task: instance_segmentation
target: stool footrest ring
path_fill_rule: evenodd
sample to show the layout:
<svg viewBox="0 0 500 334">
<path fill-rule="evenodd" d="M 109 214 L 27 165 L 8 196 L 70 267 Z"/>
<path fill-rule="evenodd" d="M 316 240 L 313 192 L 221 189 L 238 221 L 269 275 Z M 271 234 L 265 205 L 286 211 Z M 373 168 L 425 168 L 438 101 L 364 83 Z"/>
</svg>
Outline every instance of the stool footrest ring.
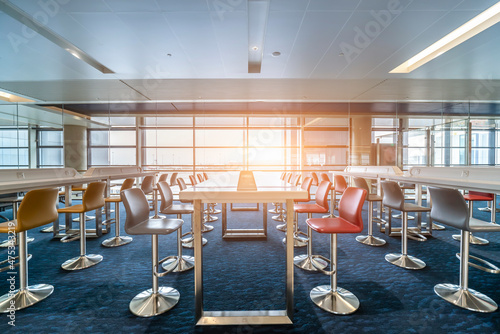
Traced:
<svg viewBox="0 0 500 334">
<path fill-rule="evenodd" d="M 469 255 L 469 258 L 471 258 L 476 261 L 477 261 L 486 265 L 487 266 L 482 266 L 477 264 L 470 261 L 468 261 L 468 265 L 477 269 L 479 269 L 486 272 L 494 274 L 500 274 L 500 268 L 499 268 L 493 264 L 481 258 L 471 255 Z M 456 253 L 456 257 L 460 260 L 460 253 Z"/>
<path fill-rule="evenodd" d="M 321 255 L 311 255 L 312 261 L 311 259 L 311 263 L 313 266 L 315 268 L 320 272 L 326 275 L 330 276 L 336 273 L 336 268 L 333 269 L 329 271 L 326 270 L 317 265 L 316 261 L 314 260 L 317 258 L 321 259 L 327 262 L 327 263 L 331 263 L 331 260 Z M 331 265 L 331 267 L 334 267 L 336 265 L 332 264 Z"/>
<path fill-rule="evenodd" d="M 159 265 L 161 268 L 161 264 L 166 261 L 170 260 L 174 260 L 174 262 L 177 258 L 177 256 L 167 256 L 158 262 L 158 266 L 156 266 L 155 264 L 154 269 L 154 275 L 157 277 L 162 277 L 168 274 L 178 267 L 177 266 L 178 263 L 174 266 L 165 271 L 160 272 L 158 271 L 158 267 Z"/>
</svg>

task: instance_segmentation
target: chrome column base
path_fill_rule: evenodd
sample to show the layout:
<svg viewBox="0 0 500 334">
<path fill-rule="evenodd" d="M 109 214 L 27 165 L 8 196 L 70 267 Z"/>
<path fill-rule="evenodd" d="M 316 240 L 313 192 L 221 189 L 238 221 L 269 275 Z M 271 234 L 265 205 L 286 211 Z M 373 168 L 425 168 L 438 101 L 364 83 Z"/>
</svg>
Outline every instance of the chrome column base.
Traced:
<svg viewBox="0 0 500 334">
<path fill-rule="evenodd" d="M 87 216 L 86 214 L 85 218 L 87 221 L 90 220 L 94 220 L 95 218 L 95 216 Z M 75 222 L 79 222 L 79 217 L 75 217 L 77 218 L 73 218 L 72 221 Z"/>
<path fill-rule="evenodd" d="M 281 224 L 276 226 L 276 228 L 277 230 L 282 232 L 286 232 L 287 228 L 285 227 L 287 227 L 286 222 L 285 224 Z"/>
<path fill-rule="evenodd" d="M 421 260 L 415 257 L 407 255 L 392 253 L 391 254 L 387 254 L 385 257 L 386 261 L 387 261 L 392 264 L 406 269 L 417 270 L 425 268 L 426 264 Z"/>
<path fill-rule="evenodd" d="M 444 226 L 440 224 L 432 223 L 432 230 L 445 230 L 445 226 Z"/>
<path fill-rule="evenodd" d="M 375 236 L 371 235 L 361 236 L 361 235 L 356 237 L 356 241 L 357 241 L 363 244 L 371 246 L 382 246 L 386 244 L 386 242 L 385 240 Z"/>
<path fill-rule="evenodd" d="M 19 310 L 33 305 L 37 303 L 51 295 L 54 289 L 53 285 L 43 284 L 37 284 L 21 289 L 16 290 L 9 294 L 5 294 L 0 297 L 0 313 L 7 313 L 12 310 L 11 305 L 13 305 L 15 310 Z"/>
<path fill-rule="evenodd" d="M 182 272 L 187 271 L 194 268 L 194 264 L 195 260 L 193 256 L 182 255 L 181 259 L 178 256 L 174 258 L 170 259 L 166 261 L 162 264 L 163 269 L 167 271 L 178 272 Z M 172 268 L 176 268 L 174 269 L 172 270 Z"/>
<path fill-rule="evenodd" d="M 294 256 L 294 264 L 295 266 L 308 271 L 318 271 L 317 267 L 321 268 L 322 269 L 326 268 L 328 264 L 327 262 L 320 258 L 313 258 L 312 256 L 304 255 Z M 315 265 L 312 264 L 313 260 L 315 263 Z"/>
<path fill-rule="evenodd" d="M 220 214 L 222 211 L 218 209 L 217 209 L 213 208 L 215 209 L 210 209 L 209 212 L 211 214 Z"/>
<path fill-rule="evenodd" d="M 78 257 L 73 258 L 66 261 L 61 265 L 62 269 L 70 271 L 85 269 L 89 267 L 93 266 L 97 264 L 103 260 L 103 256 L 95 254 L 90 254 L 88 255 L 82 255 Z"/>
<path fill-rule="evenodd" d="M 294 248 L 299 248 L 306 247 L 307 245 L 307 241 L 302 241 L 294 238 Z M 286 238 L 285 236 L 282 240 L 282 243 L 286 245 Z"/>
<path fill-rule="evenodd" d="M 323 218 L 335 218 L 337 217 L 333 214 L 328 214 L 330 215 L 325 215 L 321 217 Z"/>
<path fill-rule="evenodd" d="M 491 207 L 486 207 L 482 208 L 478 208 L 479 211 L 487 212 L 491 212 Z M 500 212 L 500 208 L 496 208 L 496 211 L 497 213 Z"/>
<path fill-rule="evenodd" d="M 188 241 L 182 241 L 182 246 L 185 248 L 193 249 L 194 247 L 194 239 L 192 238 L 185 238 L 190 240 Z M 208 242 L 206 238 L 202 238 L 202 246 L 205 246 L 207 243 Z"/>
<path fill-rule="evenodd" d="M 328 312 L 341 315 L 345 315 L 350 314 L 354 312 L 358 309 L 360 304 L 358 298 L 353 294 L 349 291 L 345 289 L 337 287 L 335 291 L 332 290 L 330 285 L 321 285 L 323 286 L 318 286 L 311 290 L 310 295 L 311 300 L 319 307 L 324 310 Z"/>
<path fill-rule="evenodd" d="M 101 243 L 102 246 L 107 247 L 116 247 L 128 244 L 128 243 L 132 242 L 133 238 L 128 236 L 114 236 L 116 237 L 109 238 L 105 240 Z"/>
<path fill-rule="evenodd" d="M 399 214 L 392 215 L 392 218 L 398 219 L 402 219 L 402 215 L 401 213 Z M 408 220 L 413 220 L 414 218 L 414 216 L 408 215 Z"/>
<path fill-rule="evenodd" d="M 213 226 L 202 223 L 202 225 L 201 232 L 204 233 L 212 231 L 214 228 Z"/>
<path fill-rule="evenodd" d="M 7 239 L 0 243 L 0 248 L 9 248 L 7 247 L 12 246 L 12 242 Z M 35 240 L 33 237 L 27 237 L 27 243 L 29 243 Z M 15 239 L 14 246 L 18 246 L 17 239 L 16 237 Z"/>
<path fill-rule="evenodd" d="M 470 244 L 479 245 L 488 245 L 489 243 L 489 241 L 483 238 L 477 237 L 470 233 L 469 242 Z M 452 237 L 454 240 L 461 241 L 461 235 L 459 234 L 455 234 L 457 235 L 452 235 Z"/>
<path fill-rule="evenodd" d="M 284 222 L 286 221 L 286 217 L 283 215 L 275 215 L 277 216 L 272 216 L 271 218 L 276 221 L 280 222 Z"/>
<path fill-rule="evenodd" d="M 206 217 L 206 222 L 214 222 L 218 220 L 219 218 L 220 217 L 212 216 L 208 214 Z"/>
<path fill-rule="evenodd" d="M 40 232 L 45 233 L 53 233 L 54 229 L 52 224 L 51 226 L 41 229 Z M 60 225 L 59 228 L 60 231 L 66 229 L 66 227 L 62 225 Z"/>
<path fill-rule="evenodd" d="M 152 317 L 163 313 L 171 309 L 178 303 L 180 296 L 179 292 L 175 289 L 168 287 L 159 287 L 158 293 L 154 294 L 151 288 L 140 293 L 133 298 L 129 305 L 130 312 L 140 317 Z"/>
<path fill-rule="evenodd" d="M 494 312 L 498 307 L 496 303 L 489 297 L 479 292 L 472 289 L 464 289 L 458 285 L 450 284 L 438 284 L 433 288 L 436 294 L 445 300 L 459 307 L 478 312 Z"/>
</svg>

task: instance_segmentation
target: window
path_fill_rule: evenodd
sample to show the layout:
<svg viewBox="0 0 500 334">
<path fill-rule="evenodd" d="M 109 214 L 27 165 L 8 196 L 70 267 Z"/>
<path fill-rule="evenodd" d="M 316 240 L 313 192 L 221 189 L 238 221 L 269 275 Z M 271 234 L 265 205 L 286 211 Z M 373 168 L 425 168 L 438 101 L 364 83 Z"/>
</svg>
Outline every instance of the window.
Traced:
<svg viewBox="0 0 500 334">
<path fill-rule="evenodd" d="M 28 128 L 6 128 L 0 127 L 0 168 L 29 168 L 29 151 Z"/>
<path fill-rule="evenodd" d="M 38 168 L 51 167 L 64 167 L 63 146 L 63 133 L 62 129 L 42 129 L 37 129 L 37 152 L 38 150 L 37 166 Z"/>
</svg>

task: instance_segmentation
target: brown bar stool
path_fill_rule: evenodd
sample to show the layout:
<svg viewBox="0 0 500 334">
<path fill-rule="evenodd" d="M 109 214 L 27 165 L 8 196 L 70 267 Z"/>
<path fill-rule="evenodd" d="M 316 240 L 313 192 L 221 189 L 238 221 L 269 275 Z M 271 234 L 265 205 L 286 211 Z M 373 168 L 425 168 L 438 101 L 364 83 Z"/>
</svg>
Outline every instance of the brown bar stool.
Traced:
<svg viewBox="0 0 500 334">
<path fill-rule="evenodd" d="M 310 201 L 310 190 L 312 183 L 312 178 L 308 177 L 306 177 L 303 182 L 302 181 L 301 188 L 302 190 L 306 190 L 308 194 L 308 198 L 303 200 L 294 200 L 294 204 L 307 203 Z M 304 234 L 300 230 L 299 232 L 298 224 L 298 212 L 294 212 L 294 235 L 298 235 L 300 233 Z M 294 247 L 297 248 L 303 247 L 307 246 L 307 242 L 302 241 L 298 238 L 294 238 Z M 285 245 L 286 243 L 286 237 L 284 237 L 282 241 Z M 284 226 L 284 232 L 286 232 L 286 223 Z"/>
<path fill-rule="evenodd" d="M 105 198 L 105 203 L 114 203 L 115 209 L 115 218 L 110 219 L 102 224 L 107 225 L 115 224 L 115 237 L 108 238 L 101 243 L 103 247 L 116 247 L 128 244 L 133 240 L 132 237 L 126 236 L 120 236 L 120 221 L 119 206 L 121 202 L 121 197 L 117 196 L 113 196 Z M 120 189 L 120 193 L 124 190 L 132 188 L 135 182 L 135 178 L 127 178 L 122 184 Z"/>
<path fill-rule="evenodd" d="M 451 284 L 448 283 L 435 285 L 434 290 L 436 294 L 445 300 L 459 307 L 478 312 L 494 312 L 498 307 L 495 301 L 481 293 L 468 287 L 468 274 L 469 266 L 491 273 L 500 273 L 500 268 L 497 267 L 482 259 L 469 254 L 470 236 L 471 232 L 500 232 L 500 225 L 475 219 L 470 214 L 470 209 L 465 202 L 464 198 L 458 190 L 429 187 L 428 189 L 432 198 L 432 209 L 430 215 L 432 219 L 441 223 L 457 228 L 461 230 L 461 237 L 460 254 L 457 254 L 460 260 L 460 272 L 459 285 Z M 475 263 L 469 262 L 469 257 L 487 266 L 488 267 L 484 267 Z"/>
<path fill-rule="evenodd" d="M 5 313 L 25 308 L 30 306 L 46 298 L 52 293 L 54 289 L 52 285 L 44 284 L 39 284 L 28 286 L 28 259 L 26 231 L 52 222 L 58 220 L 58 216 L 56 208 L 58 197 L 58 188 L 51 188 L 49 189 L 41 189 L 29 191 L 24 197 L 19 207 L 16 220 L 5 222 L 0 224 L 0 233 L 17 233 L 19 241 L 19 274 L 20 286 L 18 290 L 11 291 L 0 297 L 0 312 Z"/>
<path fill-rule="evenodd" d="M 343 195 L 339 202 L 339 217 L 333 218 L 313 218 L 307 220 L 308 228 L 320 233 L 330 234 L 330 263 L 331 270 L 327 271 L 320 267 L 316 268 L 319 271 L 330 276 L 330 285 L 326 285 L 318 286 L 311 290 L 310 295 L 311 300 L 319 307 L 324 310 L 331 313 L 343 315 L 350 314 L 356 311 L 359 307 L 359 301 L 357 297 L 349 291 L 337 286 L 337 274 L 338 270 L 337 251 L 337 233 L 360 233 L 363 229 L 363 223 L 361 214 L 364 201 L 367 193 L 365 189 L 349 187 L 345 190 Z"/>
<path fill-rule="evenodd" d="M 104 192 L 106 186 L 106 182 L 95 182 L 89 184 L 83 195 L 82 204 L 75 205 L 68 207 L 58 209 L 59 213 L 79 213 L 80 237 L 79 235 L 80 243 L 80 256 L 65 261 L 61 266 L 64 270 L 78 270 L 87 268 L 93 266 L 102 261 L 103 257 L 100 255 L 92 254 L 86 255 L 86 230 L 85 221 L 86 223 L 85 213 L 94 210 L 101 208 L 105 205 Z"/>
<path fill-rule="evenodd" d="M 355 240 L 365 245 L 374 246 L 381 246 L 387 243 L 385 240 L 381 238 L 373 236 L 373 202 L 382 202 L 382 197 L 375 194 L 370 194 L 369 192 L 370 190 L 367 183 L 365 179 L 360 177 L 354 177 L 353 179 L 356 187 L 364 189 L 367 191 L 366 201 L 368 201 L 368 235 L 364 236 L 357 236 Z"/>
<path fill-rule="evenodd" d="M 141 184 L 141 189 L 146 196 L 150 194 L 154 195 L 153 196 L 152 206 L 150 206 L 150 210 L 154 210 L 157 203 L 154 189 L 155 181 L 155 176 L 150 175 L 144 177 Z"/>
<path fill-rule="evenodd" d="M 17 220 L 17 213 L 19 204 L 23 201 L 23 197 L 19 197 L 17 193 L 16 192 L 15 196 L 2 198 L 1 201 L 2 202 L 10 203 L 12 206 L 12 210 L 13 220 Z M 12 241 L 14 246 L 18 246 L 18 243 L 17 236 L 14 236 L 13 240 L 11 239 L 4 240 L 4 241 L 0 243 L 0 248 L 7 248 L 12 245 Z M 34 238 L 26 236 L 27 243 L 29 243 L 35 240 Z"/>
<path fill-rule="evenodd" d="M 475 201 L 494 201 L 494 194 L 481 192 L 469 191 L 468 194 L 462 195 L 467 202 L 468 200 L 469 214 L 472 219 L 473 211 L 473 206 Z M 489 241 L 483 238 L 477 237 L 470 233 L 470 241 L 469 239 L 470 244 L 479 245 L 485 245 L 489 244 Z M 461 234 L 452 235 L 453 240 L 461 241 Z"/>
<path fill-rule="evenodd" d="M 71 192 L 81 192 L 82 198 L 87 188 L 82 184 L 76 184 L 78 185 L 73 185 L 71 188 Z M 95 219 L 95 216 L 86 215 L 86 220 L 91 220 Z M 79 220 L 79 218 L 78 217 L 73 219 L 74 222 L 78 222 Z"/>
<path fill-rule="evenodd" d="M 172 174 L 170 178 L 170 186 L 173 187 L 177 185 L 177 178 L 178 174 L 179 173 L 176 172 L 172 173 Z"/>
<path fill-rule="evenodd" d="M 194 244 L 193 243 L 194 239 L 193 230 L 192 232 L 193 221 L 191 221 L 191 231 L 186 233 L 187 234 L 189 233 L 190 237 L 183 239 L 183 247 L 188 248 L 194 248 Z M 181 191 L 186 189 L 187 187 L 183 178 L 178 178 L 177 180 L 179 187 Z M 202 224 L 202 233 L 205 232 L 209 232 L 214 229 L 213 228 L 213 226 L 210 226 L 213 229 L 210 229 L 205 225 L 205 221 L 203 221 Z M 203 246 L 207 244 L 207 239 L 206 239 L 202 237 L 202 244 Z M 186 201 L 180 200 L 181 203 L 187 203 L 191 204 L 194 202 L 190 201 Z"/>
<path fill-rule="evenodd" d="M 422 269 L 427 265 L 421 260 L 407 254 L 408 224 L 408 212 L 429 212 L 431 209 L 427 207 L 420 206 L 410 203 L 405 202 L 404 195 L 397 182 L 391 181 L 382 181 L 381 183 L 384 195 L 383 196 L 383 205 L 393 209 L 401 211 L 403 215 L 401 234 L 401 254 L 392 253 L 385 256 L 386 261 L 397 266 L 407 269 L 411 269 L 415 270 Z"/>
<path fill-rule="evenodd" d="M 168 271 L 159 272 L 159 265 L 175 257 L 171 256 L 167 257 L 159 261 L 158 250 L 158 235 L 165 235 L 170 234 L 178 230 L 182 226 L 183 221 L 179 219 L 169 219 L 165 218 L 157 219 L 149 219 L 149 204 L 142 190 L 137 188 L 132 188 L 123 191 L 121 195 L 126 211 L 125 229 L 128 234 L 135 235 L 151 235 L 152 239 L 152 289 L 145 290 L 134 297 L 129 304 L 130 311 L 135 315 L 141 317 L 149 317 L 158 315 L 169 310 L 178 303 L 180 296 L 179 292 L 175 289 L 170 287 L 159 287 L 158 278 L 166 275 L 175 269 L 175 267 Z"/>
<path fill-rule="evenodd" d="M 182 219 L 182 214 L 191 214 L 191 222 L 192 220 L 192 215 L 194 211 L 193 205 L 189 204 L 173 204 L 173 194 L 170 187 L 167 182 L 160 182 L 158 184 L 161 196 L 161 201 L 160 212 L 164 214 L 176 214 L 178 219 Z M 194 257 L 185 255 L 182 254 L 182 238 L 189 234 L 184 235 L 182 232 L 182 225 L 177 231 L 177 256 L 163 263 L 163 268 L 168 271 L 174 266 L 173 272 L 183 272 L 194 268 Z"/>
<path fill-rule="evenodd" d="M 307 254 L 303 255 L 294 256 L 294 265 L 302 269 L 310 271 L 318 271 L 317 267 L 326 268 L 328 260 L 322 256 L 318 255 L 312 255 L 312 234 L 311 229 L 308 225 L 307 235 L 300 231 L 293 237 L 307 243 Z M 301 213 L 308 213 L 308 219 L 312 218 L 312 213 L 325 213 L 329 211 L 328 200 L 328 194 L 332 184 L 328 181 L 322 181 L 317 189 L 315 197 L 315 204 L 298 204 L 294 205 L 294 212 Z M 305 238 L 300 236 L 300 234 L 305 235 Z"/>
</svg>

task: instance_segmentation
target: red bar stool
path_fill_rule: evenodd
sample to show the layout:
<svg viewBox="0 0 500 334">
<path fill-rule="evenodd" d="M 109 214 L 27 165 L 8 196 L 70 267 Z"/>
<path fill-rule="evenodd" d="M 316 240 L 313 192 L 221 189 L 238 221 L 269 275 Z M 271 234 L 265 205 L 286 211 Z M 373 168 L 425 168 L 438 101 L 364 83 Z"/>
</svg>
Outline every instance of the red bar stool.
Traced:
<svg viewBox="0 0 500 334">
<path fill-rule="evenodd" d="M 330 285 L 324 285 L 318 286 L 311 290 L 310 295 L 311 300 L 319 307 L 324 310 L 331 313 L 343 315 L 350 314 L 356 311 L 359 307 L 359 300 L 354 294 L 347 290 L 337 286 L 337 275 L 338 271 L 337 252 L 337 233 L 361 233 L 363 229 L 362 212 L 363 205 L 367 192 L 365 189 L 350 187 L 344 190 L 344 194 L 340 200 L 338 205 L 339 213 L 339 217 L 335 218 L 313 218 L 307 219 L 308 228 L 313 230 L 319 233 L 330 234 L 330 266 L 331 270 L 327 271 L 320 267 L 315 268 L 319 271 L 330 276 Z"/>
<path fill-rule="evenodd" d="M 102 246 L 107 247 L 116 247 L 128 244 L 133 240 L 131 236 L 120 236 L 120 211 L 119 207 L 121 202 L 121 196 L 111 196 L 106 198 L 105 199 L 105 203 L 114 203 L 115 209 L 115 218 L 104 222 L 103 225 L 108 225 L 115 224 L 115 237 L 109 238 L 102 242 Z M 132 188 L 135 182 L 135 178 L 129 178 L 124 181 L 120 189 L 120 193 L 124 190 Z"/>
<path fill-rule="evenodd" d="M 0 297 L 0 312 L 5 313 L 26 308 L 46 298 L 52 293 L 54 289 L 52 285 L 44 284 L 39 284 L 28 286 L 28 248 L 27 244 L 26 231 L 35 228 L 39 227 L 57 220 L 58 216 L 56 208 L 58 196 L 58 188 L 52 188 L 50 189 L 42 189 L 29 191 L 24 197 L 19 207 L 17 214 L 17 219 L 0 224 L 0 233 L 9 233 L 13 232 L 18 234 L 19 244 L 19 277 L 20 287 Z"/>
<path fill-rule="evenodd" d="M 468 205 L 470 218 L 472 218 L 473 212 L 473 206 L 475 201 L 494 201 L 494 194 L 490 193 L 479 192 L 473 191 L 469 191 L 468 194 L 463 195 L 464 199 L 468 201 Z M 489 244 L 489 241 L 483 238 L 477 237 L 470 233 L 470 241 L 469 239 L 470 244 L 479 245 L 485 245 Z M 461 240 L 461 234 L 452 235 L 453 239 L 459 241 Z"/>
<path fill-rule="evenodd" d="M 294 265 L 302 269 L 310 271 L 318 271 L 317 267 L 326 268 L 328 260 L 322 256 L 318 255 L 312 255 L 312 234 L 311 229 L 308 225 L 307 235 L 300 231 L 294 237 L 303 242 L 307 242 L 307 254 L 295 256 L 294 259 Z M 327 181 L 322 181 L 318 187 L 315 196 L 315 204 L 298 204 L 294 205 L 294 212 L 299 213 L 308 213 L 308 219 L 312 218 L 313 213 L 321 214 L 323 213 L 327 213 L 329 209 L 328 204 L 328 194 L 331 187 L 331 183 Z M 305 235 L 305 238 L 300 236 L 300 234 Z"/>
<path fill-rule="evenodd" d="M 358 177 L 354 177 L 353 179 L 356 187 L 361 188 L 366 190 L 367 192 L 366 200 L 368 201 L 368 235 L 364 236 L 361 235 L 356 237 L 356 241 L 366 245 L 373 246 L 381 246 L 387 243 L 385 240 L 381 238 L 373 236 L 373 202 L 382 202 L 382 197 L 375 194 L 370 194 L 368 184 L 364 178 Z"/>
<path fill-rule="evenodd" d="M 302 190 L 306 190 L 308 194 L 308 198 L 303 200 L 294 200 L 294 204 L 307 203 L 310 201 L 310 190 L 312 183 L 312 178 L 308 177 L 306 177 L 303 182 L 302 181 L 301 188 Z M 298 235 L 300 233 L 304 234 L 299 231 L 298 224 L 298 212 L 294 212 L 295 216 L 294 223 L 294 235 Z M 294 247 L 298 248 L 307 246 L 307 242 L 302 241 L 297 238 L 294 238 Z M 285 244 L 286 244 L 286 237 L 281 241 Z M 286 232 L 286 223 L 284 226 L 283 232 Z"/>
<path fill-rule="evenodd" d="M 332 203 L 333 208 L 332 209 L 333 214 L 335 209 L 337 205 L 337 194 L 338 194 L 342 195 L 347 187 L 347 183 L 344 177 L 345 176 L 335 174 L 334 177 L 334 187 Z"/>
<path fill-rule="evenodd" d="M 310 174 L 313 181 L 312 180 L 312 185 L 314 186 L 318 186 L 319 184 L 319 180 L 317 174 L 315 172 L 311 172 Z"/>
</svg>

